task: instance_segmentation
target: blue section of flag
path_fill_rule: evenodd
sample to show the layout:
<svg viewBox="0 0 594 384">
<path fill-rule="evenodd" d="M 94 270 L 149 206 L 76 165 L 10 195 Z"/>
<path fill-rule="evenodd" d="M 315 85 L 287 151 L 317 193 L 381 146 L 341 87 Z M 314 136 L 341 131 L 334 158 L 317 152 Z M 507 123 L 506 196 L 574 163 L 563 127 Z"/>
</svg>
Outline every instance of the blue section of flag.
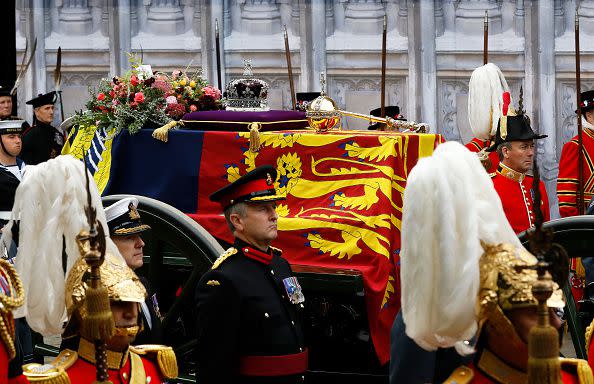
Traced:
<svg viewBox="0 0 594 384">
<path fill-rule="evenodd" d="M 203 132 L 183 130 L 170 131 L 168 143 L 164 143 L 153 138 L 151 129 L 144 129 L 131 137 L 127 131 L 123 131 L 113 140 L 110 180 L 104 191 L 103 195 L 121 194 L 136 194 L 156 199 L 173 206 L 185 213 L 195 213 L 197 209 L 197 203 L 200 162 L 203 144 Z"/>
</svg>

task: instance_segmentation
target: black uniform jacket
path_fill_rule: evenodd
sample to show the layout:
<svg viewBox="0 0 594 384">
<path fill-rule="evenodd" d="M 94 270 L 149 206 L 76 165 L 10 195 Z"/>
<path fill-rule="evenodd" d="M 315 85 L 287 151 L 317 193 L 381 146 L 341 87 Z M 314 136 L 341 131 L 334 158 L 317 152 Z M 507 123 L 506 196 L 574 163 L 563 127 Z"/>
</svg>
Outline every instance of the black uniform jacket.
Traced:
<svg viewBox="0 0 594 384">
<path fill-rule="evenodd" d="M 157 314 L 151 298 L 151 296 L 155 293 L 151 291 L 149 283 L 147 279 L 141 276 L 138 276 L 147 291 L 148 297 L 145 303 L 149 313 L 152 326 L 150 328 L 145 314 L 141 309 L 139 314 L 143 317 L 144 328 L 142 332 L 138 333 L 133 343 L 134 345 L 151 344 L 163 344 L 163 332 L 161 320 Z"/>
<path fill-rule="evenodd" d="M 236 238 L 235 245 L 215 262 L 212 269 L 203 275 L 197 287 L 195 297 L 198 316 L 198 344 L 197 348 L 198 382 L 202 384 L 219 383 L 294 383 L 303 382 L 307 363 L 307 354 L 300 319 L 303 304 L 292 304 L 287 295 L 282 279 L 293 276 L 289 263 L 280 256 L 280 251 L 270 247 L 268 254 L 257 250 Z M 299 363 L 305 361 L 305 368 Z"/>
<path fill-rule="evenodd" d="M 2 214 L 0 217 L 0 228 L 9 221 L 5 214 L 11 213 L 14 203 L 16 190 L 21 181 L 11 172 L 6 168 L 0 164 L 0 211 Z M 19 158 L 17 158 L 17 164 L 19 168 L 24 167 L 23 161 Z"/>
<path fill-rule="evenodd" d="M 58 129 L 48 124 L 37 122 L 35 125 L 25 131 L 22 138 L 23 144 L 23 148 L 20 157 L 24 160 L 26 164 L 35 165 L 60 155 L 64 142 L 64 136 Z"/>
</svg>

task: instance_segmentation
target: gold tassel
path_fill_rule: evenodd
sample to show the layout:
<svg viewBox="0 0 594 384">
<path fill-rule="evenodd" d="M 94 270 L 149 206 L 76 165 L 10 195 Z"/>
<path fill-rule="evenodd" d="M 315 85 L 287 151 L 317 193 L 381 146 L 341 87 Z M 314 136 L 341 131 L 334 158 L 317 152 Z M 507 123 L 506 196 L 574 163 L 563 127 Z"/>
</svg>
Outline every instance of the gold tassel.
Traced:
<svg viewBox="0 0 594 384">
<path fill-rule="evenodd" d="M 559 357 L 559 350 L 558 331 L 553 327 L 549 325 L 545 326 L 534 326 L 530 332 L 529 339 L 529 351 L 528 370 L 529 384 L 556 384 L 561 383 L 561 363 Z"/>
<path fill-rule="evenodd" d="M 115 333 L 115 326 L 112 314 L 107 290 L 102 283 L 97 289 L 90 286 L 87 289 L 85 302 L 87 314 L 83 321 L 81 328 L 81 336 L 88 340 L 107 340 Z"/>
<path fill-rule="evenodd" d="M 157 362 L 162 374 L 165 379 L 172 379 L 177 378 L 178 374 L 178 367 L 175 353 L 172 348 L 169 348 L 158 351 L 157 356 Z"/>
<path fill-rule="evenodd" d="M 168 132 L 172 129 L 179 125 L 183 126 L 184 125 L 183 121 L 176 121 L 174 120 L 170 122 L 159 128 L 155 129 L 152 135 L 152 137 L 163 142 L 167 142 L 168 140 Z"/>
<path fill-rule="evenodd" d="M 250 148 L 249 146 L 250 151 L 254 153 L 259 151 L 261 144 L 260 140 L 259 129 L 261 129 L 261 123 L 257 122 L 252 122 L 249 127 L 250 131 L 250 139 L 249 137 L 250 144 Z"/>
</svg>

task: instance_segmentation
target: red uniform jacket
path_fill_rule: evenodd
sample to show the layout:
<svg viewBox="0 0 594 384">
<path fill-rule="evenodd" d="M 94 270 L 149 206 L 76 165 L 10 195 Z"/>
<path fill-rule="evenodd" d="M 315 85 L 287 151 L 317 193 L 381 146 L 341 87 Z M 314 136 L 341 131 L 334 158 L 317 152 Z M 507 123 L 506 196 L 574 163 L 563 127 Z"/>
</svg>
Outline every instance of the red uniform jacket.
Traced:
<svg viewBox="0 0 594 384">
<path fill-rule="evenodd" d="M 533 205 L 532 185 L 533 181 L 532 177 L 512 170 L 500 163 L 497 171 L 492 176 L 492 180 L 495 188 L 501 200 L 505 214 L 514 231 L 519 233 L 533 226 L 535 221 L 535 217 Z M 544 182 L 540 181 L 541 205 L 544 221 L 550 220 L 549 204 Z"/>
<path fill-rule="evenodd" d="M 95 381 L 96 371 L 95 365 L 79 357 L 78 360 L 66 371 L 72 383 L 92 383 Z M 130 357 L 120 369 L 108 369 L 109 380 L 114 384 L 127 384 L 130 382 L 131 372 L 131 368 Z M 141 357 L 146 377 L 146 382 L 150 382 L 151 384 L 162 383 L 164 382 L 159 372 L 159 369 L 151 361 Z"/>
<path fill-rule="evenodd" d="M 577 199 L 578 177 L 578 159 L 579 147 L 577 137 L 577 135 L 563 146 L 559 167 L 559 172 L 557 184 L 557 193 L 559 201 L 559 210 L 562 217 L 574 216 L 578 214 Z M 592 160 L 594 156 L 594 133 L 591 129 L 584 128 L 582 138 L 583 138 L 584 160 L 583 172 L 584 188 L 584 204 L 587 205 L 594 195 L 594 164 Z"/>
<path fill-rule="evenodd" d="M 480 152 L 484 147 L 489 148 L 494 142 L 490 140 L 481 140 L 477 138 L 473 138 L 470 142 L 464 146 L 471 151 L 476 153 Z M 491 167 L 487 171 L 491 173 L 495 172 L 499 163 L 499 157 L 496 151 L 488 153 L 491 164 Z"/>
<path fill-rule="evenodd" d="M 492 353 L 483 351 L 478 352 L 474 363 L 469 366 L 461 366 L 456 369 L 443 384 L 504 384 L 527 383 L 527 373 L 519 370 L 508 364 Z M 567 384 L 591 383 L 592 379 L 592 372 L 585 360 L 560 358 L 561 364 L 561 369 L 562 383 Z"/>
</svg>

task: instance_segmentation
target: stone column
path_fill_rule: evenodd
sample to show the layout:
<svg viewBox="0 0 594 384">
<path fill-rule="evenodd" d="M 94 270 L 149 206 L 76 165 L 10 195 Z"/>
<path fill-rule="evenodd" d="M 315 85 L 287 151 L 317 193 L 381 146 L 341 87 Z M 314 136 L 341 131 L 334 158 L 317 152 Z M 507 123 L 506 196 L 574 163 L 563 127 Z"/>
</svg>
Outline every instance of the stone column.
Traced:
<svg viewBox="0 0 594 384">
<path fill-rule="evenodd" d="M 247 0 L 243 8 L 242 17 L 242 31 L 245 33 L 255 35 L 269 35 L 279 33 L 281 32 L 281 16 L 279 8 L 274 0 Z"/>
<path fill-rule="evenodd" d="M 407 90 L 406 94 L 408 110 L 403 112 L 410 120 L 419 121 L 421 116 L 420 99 L 419 91 L 421 88 L 421 72 L 420 68 L 421 54 L 421 49 L 420 45 L 414 42 L 420 41 L 421 30 L 420 19 L 420 6 L 418 2 L 411 2 L 406 3 L 407 11 L 408 62 L 408 69 Z"/>
<path fill-rule="evenodd" d="M 548 135 L 548 138 L 537 141 L 538 160 L 541 171 L 541 177 L 547 188 L 552 216 L 558 217 L 557 209 L 556 180 L 558 172 L 558 164 L 556 156 L 556 130 L 555 121 L 556 111 L 555 88 L 556 84 L 555 53 L 555 29 L 551 27 L 555 22 L 554 2 L 538 1 L 536 5 L 538 28 L 538 70 L 537 77 L 538 101 L 537 108 L 538 114 L 537 125 L 533 124 L 533 127 L 538 129 L 539 133 Z"/>
<path fill-rule="evenodd" d="M 201 36 L 201 29 L 202 11 L 201 7 L 202 7 L 200 0 L 196 0 L 194 5 L 193 20 L 192 25 L 193 31 L 196 36 Z"/>
<path fill-rule="evenodd" d="M 35 37 L 37 37 L 37 45 L 34 58 L 28 72 L 33 74 L 33 83 L 31 89 L 35 90 L 31 96 L 35 96 L 39 93 L 46 93 L 46 57 L 45 46 L 46 26 L 45 17 L 46 11 L 43 0 L 33 0 L 33 28 L 29 42 L 31 48 Z"/>
<path fill-rule="evenodd" d="M 383 17 L 385 14 L 383 3 L 374 1 L 370 2 L 363 0 L 350 0 L 346 6 L 345 13 L 345 28 L 357 35 L 373 35 L 382 33 L 383 25 Z"/>
<path fill-rule="evenodd" d="M 203 75 L 212 85 L 217 86 L 217 71 L 216 60 L 215 37 L 215 19 L 219 20 L 220 45 L 221 57 L 221 73 L 222 89 L 226 83 L 225 68 L 225 45 L 224 32 L 227 27 L 223 24 L 224 18 L 224 0 L 209 0 L 209 6 L 203 7 L 201 26 L 202 38 L 201 62 L 203 71 Z M 235 12 L 236 8 L 231 11 Z"/>
<path fill-rule="evenodd" d="M 555 0 L 554 18 L 555 26 L 555 36 L 558 37 L 562 35 L 565 31 L 565 21 L 564 2 L 561 0 Z"/>
<path fill-rule="evenodd" d="M 291 17 L 291 29 L 293 33 L 293 35 L 298 36 L 300 35 L 300 9 L 299 2 L 292 2 Z"/>
<path fill-rule="evenodd" d="M 173 35 L 182 34 L 185 29 L 183 12 L 182 14 L 179 0 L 152 0 L 148 13 L 147 20 L 147 27 L 148 31 L 156 35 Z"/>
<path fill-rule="evenodd" d="M 580 33 L 588 35 L 594 35 L 594 0 L 583 0 L 579 2 L 578 14 L 580 18 L 580 22 L 579 25 L 580 29 Z"/>
<path fill-rule="evenodd" d="M 87 0 L 62 0 L 63 2 L 59 12 L 60 32 L 65 35 L 87 35 L 91 33 L 93 28 L 91 14 Z"/>
<path fill-rule="evenodd" d="M 398 30 L 401 36 L 408 36 L 408 6 L 406 0 L 399 0 L 398 5 L 398 13 L 396 21 Z"/>
<path fill-rule="evenodd" d="M 123 74 L 131 67 L 126 53 L 131 51 L 130 7 L 131 0 L 108 0 L 109 8 L 111 9 L 109 23 L 109 36 L 112 36 L 110 47 L 110 75 L 113 76 Z"/>
<path fill-rule="evenodd" d="M 516 36 L 520 36 L 520 37 L 525 35 L 524 31 L 525 17 L 524 0 L 517 0 L 515 9 L 514 14 L 514 29 Z"/>
<path fill-rule="evenodd" d="M 419 0 L 420 10 L 419 16 L 420 24 L 420 42 L 421 46 L 420 63 L 421 69 L 420 73 L 421 95 L 421 114 L 420 119 L 429 124 L 433 133 L 437 133 L 437 78 L 436 67 L 435 16 L 435 4 L 434 0 Z"/>
<path fill-rule="evenodd" d="M 502 30 L 502 18 L 501 11 L 497 3 L 489 0 L 460 0 L 456 10 L 456 31 L 461 34 L 466 35 L 475 35 L 483 33 L 483 24 L 485 11 L 488 11 L 489 21 L 489 34 L 499 34 Z"/>
<path fill-rule="evenodd" d="M 325 6 L 325 1 L 313 1 L 311 5 L 311 39 L 312 69 L 310 72 L 310 83 L 307 89 L 311 89 L 315 91 L 320 90 L 319 79 L 321 72 L 327 73 L 326 58 L 326 29 Z M 329 76 L 327 76 L 327 84 L 330 84 Z M 328 87 L 328 92 L 330 95 L 330 90 Z"/>
<path fill-rule="evenodd" d="M 337 31 L 345 31 L 345 10 L 346 4 L 345 4 L 347 0 L 333 0 L 334 14 L 334 29 Z"/>
</svg>

